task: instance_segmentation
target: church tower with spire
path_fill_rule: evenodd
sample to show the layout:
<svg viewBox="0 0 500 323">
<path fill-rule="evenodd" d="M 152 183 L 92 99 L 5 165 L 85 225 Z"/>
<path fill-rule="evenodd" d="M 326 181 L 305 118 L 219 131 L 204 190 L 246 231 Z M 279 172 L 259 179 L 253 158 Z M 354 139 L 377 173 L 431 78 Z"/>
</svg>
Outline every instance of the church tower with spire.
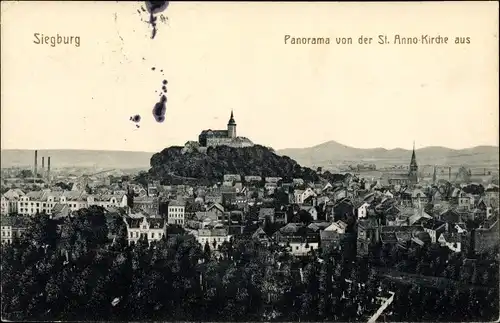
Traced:
<svg viewBox="0 0 500 323">
<path fill-rule="evenodd" d="M 413 185 L 418 183 L 418 167 L 416 159 L 415 146 L 415 141 L 413 144 L 413 150 L 410 164 L 409 169 L 409 175 L 408 175 L 410 183 L 413 184 Z"/>
<path fill-rule="evenodd" d="M 235 138 L 237 137 L 236 130 L 236 123 L 234 119 L 233 112 L 231 109 L 231 114 L 227 126 L 228 137 L 231 138 Z"/>
</svg>

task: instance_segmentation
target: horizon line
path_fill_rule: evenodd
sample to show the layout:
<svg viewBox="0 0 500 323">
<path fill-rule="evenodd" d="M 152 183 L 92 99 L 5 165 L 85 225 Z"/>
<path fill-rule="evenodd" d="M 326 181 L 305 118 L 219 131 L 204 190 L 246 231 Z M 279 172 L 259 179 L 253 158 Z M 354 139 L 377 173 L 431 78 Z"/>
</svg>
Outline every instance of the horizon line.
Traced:
<svg viewBox="0 0 500 323">
<path fill-rule="evenodd" d="M 0 147 L 0 151 L 11 151 L 15 150 L 36 151 L 34 150 L 42 151 L 46 150 L 73 151 L 100 151 L 123 152 L 150 153 L 156 153 L 160 152 L 164 149 L 172 147 L 180 147 L 183 145 L 176 145 L 174 144 L 161 149 L 159 151 L 129 150 L 105 149 L 98 149 L 76 148 L 7 148 L 5 149 Z M 275 148 L 271 146 L 259 144 L 254 144 L 267 147 L 274 149 L 276 151 L 282 150 L 297 149 L 305 149 L 314 148 L 326 144 L 333 142 L 337 144 L 348 148 L 364 150 L 376 149 L 393 150 L 405 150 L 410 151 L 414 148 L 400 148 L 402 147 L 387 148 L 379 146 L 378 147 L 362 148 L 345 145 L 339 142 L 334 140 L 330 140 L 322 143 L 310 146 L 304 147 Z M 450 148 L 450 147 L 435 145 L 437 146 L 426 146 L 414 149 L 417 151 L 422 149 L 431 148 L 441 148 L 453 150 L 457 151 L 460 150 L 471 149 L 481 147 L 488 147 L 499 148 L 500 145 L 484 144 L 460 148 Z"/>
</svg>

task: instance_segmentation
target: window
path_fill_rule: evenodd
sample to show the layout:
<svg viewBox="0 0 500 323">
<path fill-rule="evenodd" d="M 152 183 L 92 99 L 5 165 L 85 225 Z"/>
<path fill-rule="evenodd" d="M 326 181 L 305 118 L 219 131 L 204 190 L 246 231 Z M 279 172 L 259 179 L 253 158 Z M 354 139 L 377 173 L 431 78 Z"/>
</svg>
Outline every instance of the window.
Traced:
<svg viewBox="0 0 500 323">
<path fill-rule="evenodd" d="M 154 232 L 151 233 L 151 238 L 154 238 Z"/>
<path fill-rule="evenodd" d="M 296 250 L 300 249 L 298 248 L 300 247 L 296 246 Z"/>
<path fill-rule="evenodd" d="M 130 236 L 132 239 L 133 236 L 133 232 L 130 232 Z"/>
</svg>

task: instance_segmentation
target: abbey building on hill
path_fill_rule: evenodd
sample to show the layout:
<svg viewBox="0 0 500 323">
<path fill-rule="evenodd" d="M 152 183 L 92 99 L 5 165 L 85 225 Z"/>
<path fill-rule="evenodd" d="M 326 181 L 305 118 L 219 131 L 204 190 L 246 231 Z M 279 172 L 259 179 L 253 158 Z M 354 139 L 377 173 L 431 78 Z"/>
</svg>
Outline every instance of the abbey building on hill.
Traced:
<svg viewBox="0 0 500 323">
<path fill-rule="evenodd" d="M 237 125 L 234 119 L 233 111 L 231 111 L 230 118 L 227 125 L 227 130 L 204 130 L 200 133 L 198 142 L 201 147 L 205 147 L 228 146 L 238 148 L 249 147 L 255 145 L 248 138 L 244 137 L 238 137 L 236 130 Z"/>
<path fill-rule="evenodd" d="M 253 142 L 245 137 L 241 137 L 237 136 L 236 127 L 237 127 L 236 123 L 234 119 L 233 111 L 231 111 L 230 118 L 227 125 L 227 130 L 203 130 L 200 134 L 197 141 L 188 141 L 184 146 L 182 150 L 183 153 L 195 151 L 205 153 L 208 147 L 227 146 L 237 148 L 249 147 L 254 146 Z"/>
</svg>

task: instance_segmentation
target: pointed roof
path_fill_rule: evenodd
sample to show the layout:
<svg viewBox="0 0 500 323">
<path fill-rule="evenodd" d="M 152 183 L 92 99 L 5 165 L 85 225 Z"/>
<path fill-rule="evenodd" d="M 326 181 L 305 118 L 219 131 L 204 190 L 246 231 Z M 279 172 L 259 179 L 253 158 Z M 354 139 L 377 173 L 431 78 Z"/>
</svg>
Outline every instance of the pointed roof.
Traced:
<svg viewBox="0 0 500 323">
<path fill-rule="evenodd" d="M 413 146 L 412 156 L 411 159 L 410 166 L 417 166 L 416 158 L 415 149 L 415 143 L 414 141 Z"/>
<path fill-rule="evenodd" d="M 231 110 L 231 113 L 230 118 L 228 122 L 228 125 L 236 125 L 236 123 L 234 119 L 233 112 L 233 110 Z"/>
</svg>

